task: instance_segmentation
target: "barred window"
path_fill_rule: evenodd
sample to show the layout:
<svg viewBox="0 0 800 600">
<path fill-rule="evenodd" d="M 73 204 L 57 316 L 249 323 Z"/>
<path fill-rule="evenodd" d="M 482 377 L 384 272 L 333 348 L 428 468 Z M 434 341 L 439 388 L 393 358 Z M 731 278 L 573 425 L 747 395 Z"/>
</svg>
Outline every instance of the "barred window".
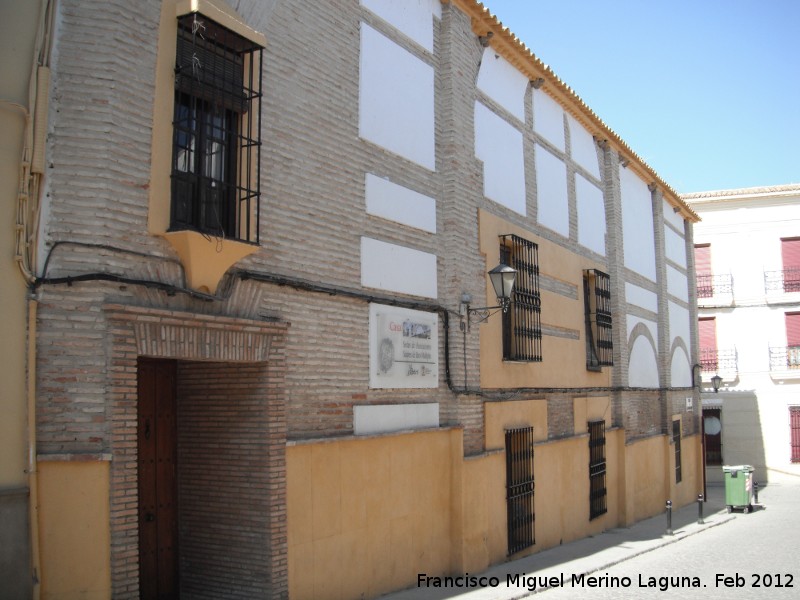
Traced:
<svg viewBox="0 0 800 600">
<path fill-rule="evenodd" d="M 587 370 L 598 370 L 603 366 L 613 366 L 612 320 L 611 307 L 611 292 L 610 279 L 608 275 L 596 269 L 584 271 L 584 294 L 586 330 Z"/>
<path fill-rule="evenodd" d="M 259 165 L 260 161 L 261 67 L 262 47 L 196 12 L 178 18 L 173 128 L 171 230 L 194 230 L 210 235 L 257 243 L 260 193 Z"/>
<path fill-rule="evenodd" d="M 681 448 L 681 420 L 674 420 L 672 423 L 672 438 L 674 446 L 675 470 L 675 483 L 681 483 L 682 479 Z"/>
<path fill-rule="evenodd" d="M 539 282 L 538 245 L 515 235 L 502 235 L 501 239 L 500 252 L 500 262 L 516 269 L 517 273 L 509 309 L 503 315 L 503 360 L 541 362 L 542 358 L 541 342 L 542 338 L 540 313 L 541 305 Z"/>
<path fill-rule="evenodd" d="M 590 456 L 589 467 L 590 489 L 590 520 L 607 513 L 606 461 L 606 452 L 605 421 L 594 421 L 588 423 L 589 437 L 589 452 Z"/>
<path fill-rule="evenodd" d="M 506 472 L 507 521 L 507 546 L 509 556 L 535 544 L 535 526 L 534 495 L 535 491 L 534 464 L 533 427 L 505 430 Z"/>
</svg>

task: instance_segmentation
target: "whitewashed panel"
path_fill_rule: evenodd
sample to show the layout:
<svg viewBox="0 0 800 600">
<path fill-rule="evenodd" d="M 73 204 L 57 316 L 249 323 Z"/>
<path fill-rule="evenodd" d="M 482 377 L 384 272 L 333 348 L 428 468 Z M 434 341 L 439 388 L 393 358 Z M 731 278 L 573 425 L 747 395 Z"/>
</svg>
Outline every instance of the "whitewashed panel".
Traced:
<svg viewBox="0 0 800 600">
<path fill-rule="evenodd" d="M 484 195 L 489 198 L 523 215 L 526 214 L 525 180 L 522 133 L 481 103 L 475 102 L 475 156 L 483 162 Z"/>
<path fill-rule="evenodd" d="M 593 137 L 572 115 L 567 115 L 570 133 L 571 153 L 573 160 L 593 175 L 599 179 L 600 177 L 600 170 L 596 145 Z"/>
<path fill-rule="evenodd" d="M 542 145 L 537 145 L 535 152 L 536 180 L 537 184 L 537 219 L 540 224 L 564 236 L 569 238 L 569 205 L 567 187 L 567 172 L 565 163 L 559 158 L 548 151 Z"/>
<path fill-rule="evenodd" d="M 427 50 L 433 53 L 433 15 L 441 20 L 441 2 L 437 0 L 404 0 L 400 3 L 396 0 L 361 0 L 361 4 Z"/>
<path fill-rule="evenodd" d="M 681 300 L 688 302 L 688 281 L 686 275 L 668 264 L 666 268 L 667 274 L 667 289 L 669 294 Z"/>
<path fill-rule="evenodd" d="M 672 205 L 664 199 L 663 201 L 663 211 L 665 220 L 675 227 L 678 231 L 682 232 L 685 231 L 685 222 L 680 213 L 676 213 Z"/>
<path fill-rule="evenodd" d="M 626 281 L 625 285 L 626 299 L 627 303 L 643 308 L 652 312 L 658 312 L 658 297 L 656 293 L 650 291 L 630 283 Z"/>
<path fill-rule="evenodd" d="M 431 298 L 437 298 L 437 259 L 436 255 L 410 248 L 362 236 L 361 241 L 361 286 Z"/>
<path fill-rule="evenodd" d="M 575 175 L 575 180 L 578 224 L 578 240 L 580 244 L 602 255 L 606 254 L 606 223 L 605 206 L 602 191 L 592 183 L 579 174 Z"/>
<path fill-rule="evenodd" d="M 533 110 L 533 119 L 534 131 L 543 137 L 549 142 L 561 150 L 565 150 L 564 112 L 562 107 L 544 91 L 534 89 L 532 94 Z"/>
<path fill-rule="evenodd" d="M 525 109 L 524 98 L 529 82 L 528 78 L 502 57 L 497 54 L 492 48 L 488 47 L 484 50 L 477 80 L 477 87 L 522 122 L 525 122 Z"/>
<path fill-rule="evenodd" d="M 367 172 L 365 184 L 366 210 L 370 214 L 433 233 L 436 233 L 436 203 L 435 199 Z"/>
<path fill-rule="evenodd" d="M 678 234 L 671 228 L 665 226 L 665 256 L 679 266 L 686 268 L 687 264 L 686 248 L 684 236 Z"/>
<path fill-rule="evenodd" d="M 416 57 L 365 23 L 361 23 L 360 87 L 359 94 L 359 133 L 361 137 L 428 169 L 435 170 L 434 97 L 434 71 L 432 67 Z"/>
<path fill-rule="evenodd" d="M 354 413 L 354 435 L 373 435 L 385 433 L 430 428 L 435 428 L 439 426 L 439 403 L 424 403 L 422 404 L 379 405 L 357 405 L 353 407 Z"/>
<path fill-rule="evenodd" d="M 646 184 L 628 169 L 619 168 L 621 193 L 624 252 L 624 265 L 653 281 L 656 281 L 656 268 L 654 230 L 651 194 Z"/>
</svg>

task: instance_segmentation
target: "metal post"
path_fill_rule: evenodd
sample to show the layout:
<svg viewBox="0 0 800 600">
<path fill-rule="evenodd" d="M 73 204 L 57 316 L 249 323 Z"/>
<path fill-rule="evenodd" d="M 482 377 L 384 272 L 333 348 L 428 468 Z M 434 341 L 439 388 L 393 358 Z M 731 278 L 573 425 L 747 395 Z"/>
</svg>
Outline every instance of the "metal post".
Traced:
<svg viewBox="0 0 800 600">
<path fill-rule="evenodd" d="M 703 505 L 704 497 L 702 493 L 698 495 L 698 524 L 704 524 L 703 515 Z"/>
<path fill-rule="evenodd" d="M 666 503 L 667 525 L 667 530 L 666 535 L 673 535 L 672 524 L 672 504 L 671 500 L 667 500 Z"/>
<path fill-rule="evenodd" d="M 759 500 L 758 499 L 758 482 L 754 482 L 754 500 L 755 504 L 758 504 Z"/>
</svg>

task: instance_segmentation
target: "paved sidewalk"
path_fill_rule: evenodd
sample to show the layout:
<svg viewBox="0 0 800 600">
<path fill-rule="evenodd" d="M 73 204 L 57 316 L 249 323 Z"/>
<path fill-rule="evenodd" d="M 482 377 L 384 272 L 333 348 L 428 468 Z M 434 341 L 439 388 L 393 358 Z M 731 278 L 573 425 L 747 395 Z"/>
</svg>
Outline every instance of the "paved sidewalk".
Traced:
<svg viewBox="0 0 800 600">
<path fill-rule="evenodd" d="M 477 581 L 470 587 L 416 587 L 382 596 L 380 600 L 441 600 L 456 597 L 460 600 L 511 600 L 528 596 L 541 590 L 541 584 L 554 578 L 569 585 L 572 577 L 597 572 L 636 556 L 679 541 L 689 536 L 732 520 L 736 516 L 727 513 L 724 501 L 724 484 L 708 484 L 708 497 L 703 507 L 703 524 L 698 524 L 698 509 L 696 501 L 672 513 L 672 535 L 666 535 L 666 513 L 636 523 L 630 527 L 616 528 L 597 535 L 552 548 L 527 557 L 493 566 L 483 573 L 470 573 L 470 577 L 481 577 L 489 587 L 476 587 Z"/>
</svg>

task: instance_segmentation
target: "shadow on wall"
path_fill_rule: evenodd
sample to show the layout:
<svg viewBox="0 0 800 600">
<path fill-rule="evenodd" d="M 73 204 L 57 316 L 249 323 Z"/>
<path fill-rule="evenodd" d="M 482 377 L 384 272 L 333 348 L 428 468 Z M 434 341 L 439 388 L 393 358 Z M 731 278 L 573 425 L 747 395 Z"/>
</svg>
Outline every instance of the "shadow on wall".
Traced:
<svg viewBox="0 0 800 600">
<path fill-rule="evenodd" d="M 721 417 L 722 425 L 722 445 L 723 465 L 751 465 L 755 468 L 754 479 L 760 484 L 768 482 L 764 437 L 757 397 L 754 391 L 745 391 L 741 392 L 724 392 Z M 721 467 L 711 466 L 707 470 L 720 469 L 719 477 L 709 477 L 709 481 L 722 481 Z"/>
</svg>

